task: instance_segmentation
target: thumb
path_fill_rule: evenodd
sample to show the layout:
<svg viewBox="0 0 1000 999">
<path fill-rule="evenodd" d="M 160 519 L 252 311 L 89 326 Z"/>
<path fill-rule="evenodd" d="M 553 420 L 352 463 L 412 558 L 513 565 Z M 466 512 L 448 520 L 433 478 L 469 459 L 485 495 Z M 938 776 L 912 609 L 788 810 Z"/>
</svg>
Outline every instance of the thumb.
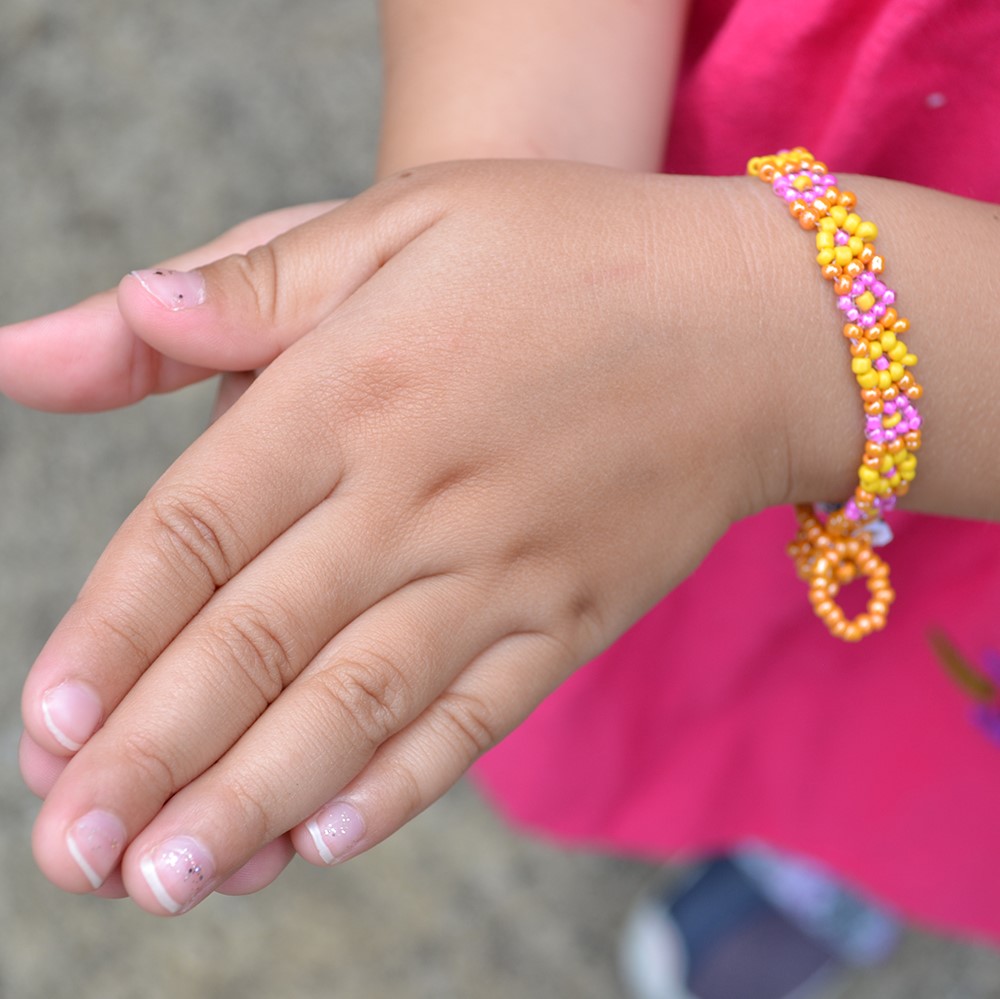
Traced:
<svg viewBox="0 0 1000 999">
<path fill-rule="evenodd" d="M 123 278 L 118 289 L 118 306 L 130 329 L 147 344 L 173 360 L 223 371 L 247 371 L 264 367 L 288 347 L 316 327 L 402 247 L 434 222 L 424 212 L 386 212 L 386 199 L 368 192 L 255 248 L 188 271 L 159 268 L 135 271 Z"/>
</svg>

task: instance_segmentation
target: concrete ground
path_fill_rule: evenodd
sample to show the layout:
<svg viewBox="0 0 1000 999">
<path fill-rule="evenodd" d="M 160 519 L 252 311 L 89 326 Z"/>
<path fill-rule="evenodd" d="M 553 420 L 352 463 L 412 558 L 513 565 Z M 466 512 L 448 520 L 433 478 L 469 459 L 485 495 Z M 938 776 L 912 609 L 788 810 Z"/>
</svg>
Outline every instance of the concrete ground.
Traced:
<svg viewBox="0 0 1000 999">
<path fill-rule="evenodd" d="M 319 995 L 350 999 L 507 999 L 511 996 L 598 999 L 618 996 L 613 963 L 616 927 L 652 869 L 633 862 L 564 852 L 519 837 L 504 828 L 469 789 L 462 786 L 381 848 L 333 873 L 296 864 L 262 896 L 212 899 L 182 920 L 165 920 L 142 914 L 133 904 L 62 895 L 38 875 L 27 845 L 36 803 L 20 784 L 16 764 L 19 687 L 30 662 L 112 532 L 158 474 L 200 432 L 210 403 L 207 390 L 197 389 L 107 416 L 63 417 L 31 413 L 0 399 L 0 877 L 0 999 L 124 999 L 191 996 L 197 999 L 291 999 Z M 350 194 L 364 187 L 371 172 L 377 124 L 378 71 L 373 3 L 356 0 L 242 0 L 215 5 L 189 0 L 156 5 L 110 0 L 4 0 L 0 22 L 0 323 L 51 310 L 116 282 L 120 274 L 202 241 L 244 218 L 281 205 Z M 1000 996 L 1000 956 L 988 950 L 913 931 L 888 966 L 850 979 L 835 993 L 843 999 L 983 999 Z"/>
</svg>

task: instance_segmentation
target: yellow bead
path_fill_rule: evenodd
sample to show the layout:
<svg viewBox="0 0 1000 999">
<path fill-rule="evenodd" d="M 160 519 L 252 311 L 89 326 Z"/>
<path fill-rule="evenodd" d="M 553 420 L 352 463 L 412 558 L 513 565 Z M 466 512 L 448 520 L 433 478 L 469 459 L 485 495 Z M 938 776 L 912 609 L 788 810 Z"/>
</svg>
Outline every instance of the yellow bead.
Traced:
<svg viewBox="0 0 1000 999">
<path fill-rule="evenodd" d="M 835 249 L 835 262 L 842 267 L 847 266 L 854 258 L 849 246 L 837 246 Z"/>
<path fill-rule="evenodd" d="M 870 371 L 872 367 L 870 358 L 864 357 L 856 357 L 852 359 L 851 364 L 852 371 L 858 376 Z"/>
<path fill-rule="evenodd" d="M 816 245 L 818 250 L 832 248 L 836 245 L 833 232 L 823 228 L 822 223 L 828 220 L 825 217 L 821 222 L 816 238 Z"/>
<path fill-rule="evenodd" d="M 855 303 L 856 307 L 864 312 L 869 311 L 874 305 L 876 301 L 875 297 L 871 291 L 866 291 L 855 299 Z"/>
<path fill-rule="evenodd" d="M 818 227 L 821 231 L 830 233 L 832 235 L 838 227 L 838 225 L 832 213 L 838 210 L 834 207 L 829 214 L 820 220 Z"/>
<path fill-rule="evenodd" d="M 829 216 L 832 220 L 837 228 L 842 228 L 849 214 L 846 208 L 840 205 L 835 205 L 830 210 Z"/>
<path fill-rule="evenodd" d="M 890 429 L 894 427 L 900 422 L 902 416 L 898 411 L 891 416 L 885 417 L 883 420 L 883 428 Z M 893 464 L 890 458 L 890 466 Z M 883 471 L 888 469 L 883 468 Z"/>
<path fill-rule="evenodd" d="M 862 221 L 859 225 L 856 231 L 856 235 L 866 241 L 874 240 L 878 234 L 877 226 L 873 223 L 869 221 Z"/>
<path fill-rule="evenodd" d="M 906 353 L 900 360 L 903 365 L 907 367 L 914 367 L 918 362 L 918 356 L 911 353 Z"/>
<path fill-rule="evenodd" d="M 856 213 L 850 213 L 845 219 L 842 228 L 851 235 L 854 235 L 862 220 Z"/>
<path fill-rule="evenodd" d="M 899 475 L 903 481 L 908 482 L 913 481 L 916 476 L 916 468 L 907 468 L 905 469 L 900 469 Z"/>
<path fill-rule="evenodd" d="M 879 373 L 873 370 L 870 370 L 857 376 L 857 382 L 862 389 L 871 389 L 876 388 L 879 384 Z"/>
<path fill-rule="evenodd" d="M 904 366 L 898 361 L 891 362 L 888 370 L 892 382 L 897 382 L 901 379 L 905 372 Z"/>
<path fill-rule="evenodd" d="M 878 386 L 883 392 L 894 383 L 889 371 L 883 370 L 878 372 Z"/>
<path fill-rule="evenodd" d="M 879 341 L 874 341 L 868 344 L 869 355 L 872 360 L 876 360 L 883 355 L 883 349 Z"/>
<path fill-rule="evenodd" d="M 795 179 L 792 184 L 793 187 L 800 192 L 803 192 L 812 186 L 812 181 L 810 177 L 800 176 Z"/>
<path fill-rule="evenodd" d="M 895 466 L 894 456 L 887 454 L 882 457 L 879 466 L 879 472 L 884 474 L 892 470 Z M 884 422 L 884 426 L 888 427 L 891 421 L 895 421 L 892 425 L 898 422 L 900 418 L 898 414 L 894 414 L 894 416 L 889 418 Z"/>
<path fill-rule="evenodd" d="M 825 267 L 834 262 L 835 258 L 835 253 L 833 248 L 825 248 L 818 253 L 816 259 L 820 267 Z"/>
<path fill-rule="evenodd" d="M 881 345 L 884 351 L 888 352 L 896 345 L 897 341 L 896 335 L 891 331 L 887 330 L 881 335 L 880 340 Z"/>
<path fill-rule="evenodd" d="M 890 359 L 896 361 L 900 361 L 907 355 L 907 347 L 902 341 L 898 341 L 887 353 Z"/>
<path fill-rule="evenodd" d="M 851 251 L 853 256 L 857 257 L 861 254 L 864 248 L 864 241 L 856 235 L 849 238 L 847 245 Z"/>
<path fill-rule="evenodd" d="M 880 478 L 879 472 L 866 466 L 860 465 L 858 471 L 858 477 L 864 488 L 871 490 L 874 484 L 878 482 Z"/>
</svg>

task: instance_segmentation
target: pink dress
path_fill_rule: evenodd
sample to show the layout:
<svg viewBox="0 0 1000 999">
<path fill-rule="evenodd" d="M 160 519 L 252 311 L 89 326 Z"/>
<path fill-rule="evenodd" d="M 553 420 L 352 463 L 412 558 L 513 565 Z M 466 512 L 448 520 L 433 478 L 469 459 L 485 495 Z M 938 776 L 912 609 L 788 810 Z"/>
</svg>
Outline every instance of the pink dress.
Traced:
<svg viewBox="0 0 1000 999">
<path fill-rule="evenodd" d="M 857 646 L 834 641 L 813 616 L 784 548 L 794 532 L 792 511 L 778 508 L 738 525 L 719 543 L 699 570 L 600 657 L 581 669 L 476 768 L 478 782 L 510 821 L 561 842 L 654 858 L 699 855 L 757 839 L 817 857 L 915 919 L 1000 942 L 1000 790 L 1000 707 L 976 703 L 942 665 L 927 637 L 939 628 L 984 676 L 998 667 L 1000 644 L 1000 526 L 902 514 L 892 517 L 896 538 L 888 552 L 898 595 L 888 629 Z M 670 172 L 737 174 L 750 156 L 798 144 L 807 146 L 837 170 L 884 175 L 1000 204 L 1000 5 L 993 0 L 694 0 L 667 161 Z M 735 567 L 754 565 L 754 582 L 734 604 L 720 601 Z M 914 348 L 935 331 L 914 328 Z"/>
</svg>

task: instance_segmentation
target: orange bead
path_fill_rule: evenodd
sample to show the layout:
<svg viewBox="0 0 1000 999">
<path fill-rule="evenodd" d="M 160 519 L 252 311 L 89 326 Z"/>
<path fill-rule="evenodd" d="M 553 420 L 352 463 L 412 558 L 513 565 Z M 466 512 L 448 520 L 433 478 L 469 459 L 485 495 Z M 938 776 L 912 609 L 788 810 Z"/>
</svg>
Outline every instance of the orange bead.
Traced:
<svg viewBox="0 0 1000 999">
<path fill-rule="evenodd" d="M 852 288 L 853 283 L 850 277 L 842 274 L 834 283 L 834 290 L 836 294 L 841 295 L 849 294 Z"/>
<path fill-rule="evenodd" d="M 849 622 L 846 626 L 842 633 L 837 637 L 842 637 L 845 641 L 854 642 L 860 641 L 863 635 L 859 627 L 856 622 Z"/>
<path fill-rule="evenodd" d="M 774 180 L 776 173 L 774 165 L 770 163 L 766 163 L 759 167 L 757 174 L 763 181 L 770 183 Z"/>
<path fill-rule="evenodd" d="M 856 206 L 857 200 L 856 195 L 850 191 L 842 191 L 841 193 L 839 202 L 841 206 L 850 209 Z"/>
<path fill-rule="evenodd" d="M 800 227 L 806 230 L 814 229 L 817 222 L 817 214 L 808 207 L 797 216 Z"/>
</svg>

